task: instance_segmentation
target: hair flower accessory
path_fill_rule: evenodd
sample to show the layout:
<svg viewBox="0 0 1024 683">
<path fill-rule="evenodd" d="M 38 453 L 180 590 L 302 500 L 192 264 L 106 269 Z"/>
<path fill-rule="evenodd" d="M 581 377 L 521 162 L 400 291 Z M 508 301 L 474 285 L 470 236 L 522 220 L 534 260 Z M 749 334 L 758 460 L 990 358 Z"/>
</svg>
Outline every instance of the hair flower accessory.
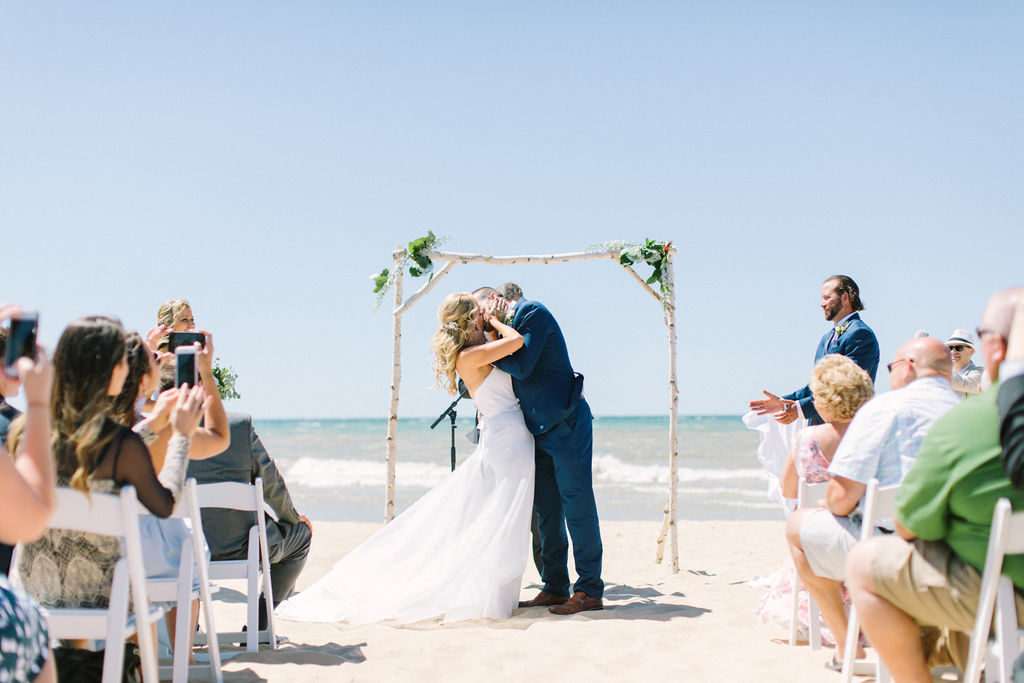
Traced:
<svg viewBox="0 0 1024 683">
<path fill-rule="evenodd" d="M 447 330 L 456 331 L 460 329 L 460 328 L 456 321 L 450 321 L 444 324 L 443 328 Z"/>
</svg>

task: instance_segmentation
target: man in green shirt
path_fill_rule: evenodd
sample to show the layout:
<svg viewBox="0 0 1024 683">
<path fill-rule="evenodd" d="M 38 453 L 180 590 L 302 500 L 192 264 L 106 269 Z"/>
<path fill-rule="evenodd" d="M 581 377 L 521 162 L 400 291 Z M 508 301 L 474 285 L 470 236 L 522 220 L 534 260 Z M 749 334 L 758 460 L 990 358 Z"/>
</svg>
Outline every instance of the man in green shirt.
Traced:
<svg viewBox="0 0 1024 683">
<path fill-rule="evenodd" d="M 932 682 L 920 627 L 933 627 L 965 634 L 973 629 L 993 509 L 999 498 L 1007 497 L 1015 509 L 1024 509 L 1024 493 L 1014 488 L 1002 468 L 997 401 L 999 366 L 1003 360 L 1016 302 L 1024 296 L 1024 287 L 996 293 L 986 308 L 978 334 L 993 388 L 960 403 L 934 423 L 900 489 L 896 501 L 896 535 L 876 537 L 853 548 L 847 561 L 847 582 L 867 636 L 897 682 Z M 1024 615 L 1024 558 L 1008 556 L 1003 569 L 1018 589 L 1018 614 Z M 951 648 L 954 662 L 963 668 L 967 661 L 962 647 Z"/>
</svg>

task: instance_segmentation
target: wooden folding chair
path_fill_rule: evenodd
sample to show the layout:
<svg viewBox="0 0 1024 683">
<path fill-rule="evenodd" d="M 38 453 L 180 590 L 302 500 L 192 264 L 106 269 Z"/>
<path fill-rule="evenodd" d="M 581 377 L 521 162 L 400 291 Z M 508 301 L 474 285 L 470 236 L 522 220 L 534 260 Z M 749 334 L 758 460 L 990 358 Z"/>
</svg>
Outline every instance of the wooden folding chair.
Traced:
<svg viewBox="0 0 1024 683">
<path fill-rule="evenodd" d="M 245 579 L 247 583 L 247 611 L 246 632 L 221 632 L 216 635 L 222 644 L 233 644 L 245 638 L 247 652 L 257 652 L 260 642 L 269 643 L 271 650 L 276 649 L 276 643 L 273 594 L 270 577 L 269 549 L 266 531 L 262 479 L 258 477 L 253 485 L 234 482 L 224 482 L 201 484 L 197 486 L 199 508 L 217 508 L 255 512 L 255 523 L 249 530 L 247 559 L 243 560 L 212 560 L 209 564 L 210 579 L 214 581 Z M 261 631 L 258 626 L 258 608 L 261 583 L 267 607 L 267 628 Z M 197 644 L 205 641 L 201 633 L 196 639 Z"/>
<path fill-rule="evenodd" d="M 188 521 L 190 528 L 189 539 L 182 544 L 177 577 L 147 579 L 147 589 L 151 600 L 176 603 L 176 633 L 173 645 L 173 666 L 170 672 L 160 666 L 161 676 L 171 672 L 173 682 L 177 683 L 188 680 L 191 672 L 206 666 L 189 667 L 190 635 L 194 633 L 191 621 L 191 604 L 195 598 L 199 597 L 207 633 L 216 633 L 212 603 L 208 562 L 205 550 L 205 541 L 198 504 L 198 499 L 196 480 L 190 478 L 186 482 L 171 517 Z M 211 638 L 208 642 L 210 679 L 219 683 L 223 680 L 218 638 Z M 194 569 L 198 576 L 198 591 L 194 590 Z M 139 506 L 140 514 L 151 514 L 145 507 Z"/>
<path fill-rule="evenodd" d="M 828 481 L 815 483 L 809 483 L 800 477 L 798 486 L 797 509 L 816 506 L 817 501 L 825 497 Z M 809 645 L 811 649 L 820 649 L 821 645 L 820 624 L 820 610 L 808 591 L 808 631 Z M 801 586 L 799 575 L 794 573 L 792 611 L 789 645 L 796 645 L 797 641 L 799 618 L 799 598 Z"/>
<path fill-rule="evenodd" d="M 1007 682 L 1013 680 L 1013 662 L 1019 651 L 1019 635 L 1013 583 L 1002 572 L 1004 555 L 1024 554 L 1024 512 L 1013 513 L 1008 499 L 1001 498 L 994 508 L 974 629 L 972 633 L 967 668 L 963 680 L 967 683 L 976 683 L 980 680 L 982 659 L 986 659 L 986 681 L 990 683 L 997 681 Z M 994 610 L 996 615 L 995 624 L 995 652 L 986 657 L 991 626 Z"/>
<path fill-rule="evenodd" d="M 148 603 L 137 513 L 137 500 L 134 487 L 129 485 L 122 488 L 119 495 L 92 492 L 88 495 L 80 491 L 68 488 L 56 488 L 56 508 L 47 527 L 121 537 L 124 556 L 115 564 L 109 605 L 105 608 L 45 608 L 50 637 L 65 639 L 102 639 L 106 641 L 102 677 L 103 683 L 119 683 L 122 678 L 124 650 L 122 646 L 126 639 L 137 633 L 144 682 L 155 683 L 159 682 L 153 624 L 163 615 L 163 610 Z M 135 613 L 129 615 L 129 600 Z"/>
<path fill-rule="evenodd" d="M 878 479 L 873 478 L 868 484 L 865 494 L 860 541 L 865 541 L 876 532 L 876 524 L 878 520 L 895 518 L 895 497 L 900 484 L 880 488 Z M 850 683 L 856 663 L 856 653 L 860 632 L 860 619 L 855 606 L 852 606 L 849 616 L 842 671 L 843 683 Z M 880 657 L 876 665 L 876 683 L 887 683 L 892 679 Z"/>
</svg>

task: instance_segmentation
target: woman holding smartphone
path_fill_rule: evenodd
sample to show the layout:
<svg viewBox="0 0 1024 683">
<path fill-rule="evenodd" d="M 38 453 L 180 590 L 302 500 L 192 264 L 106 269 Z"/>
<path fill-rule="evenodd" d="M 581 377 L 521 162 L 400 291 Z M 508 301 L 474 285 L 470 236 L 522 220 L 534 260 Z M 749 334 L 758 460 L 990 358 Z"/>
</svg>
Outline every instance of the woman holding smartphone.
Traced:
<svg viewBox="0 0 1024 683">
<path fill-rule="evenodd" d="M 54 354 L 54 382 L 50 401 L 57 484 L 82 490 L 116 494 L 126 484 L 134 485 L 140 502 L 156 516 L 169 517 L 184 483 L 190 440 L 202 415 L 204 396 L 201 388 L 184 389 L 177 394 L 169 418 L 174 435 L 169 444 L 166 458 L 158 476 L 142 438 L 110 417 L 111 400 L 121 392 L 128 374 L 124 329 L 117 320 L 103 317 L 90 317 L 73 321 L 62 333 Z M 120 556 L 120 542 L 117 538 L 76 531 L 50 529 L 34 542 L 25 545 L 19 560 L 19 573 L 26 588 L 43 605 L 63 607 L 105 607 L 109 602 L 113 568 Z M 27 442 L 28 430 L 16 426 L 11 435 L 12 452 L 18 453 Z"/>
</svg>

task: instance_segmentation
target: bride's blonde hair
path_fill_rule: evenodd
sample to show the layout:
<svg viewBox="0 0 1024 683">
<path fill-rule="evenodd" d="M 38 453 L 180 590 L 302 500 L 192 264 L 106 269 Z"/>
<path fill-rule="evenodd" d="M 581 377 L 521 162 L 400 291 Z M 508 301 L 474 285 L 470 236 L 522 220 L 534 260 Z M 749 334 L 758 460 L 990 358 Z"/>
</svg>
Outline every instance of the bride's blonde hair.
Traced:
<svg viewBox="0 0 1024 683">
<path fill-rule="evenodd" d="M 450 294 L 443 301 L 438 312 L 440 325 L 433 338 L 431 347 L 435 354 L 434 368 L 438 385 L 454 396 L 457 384 L 455 364 L 458 353 L 466 344 L 475 329 L 478 313 L 477 303 L 471 294 L 463 292 Z"/>
</svg>

